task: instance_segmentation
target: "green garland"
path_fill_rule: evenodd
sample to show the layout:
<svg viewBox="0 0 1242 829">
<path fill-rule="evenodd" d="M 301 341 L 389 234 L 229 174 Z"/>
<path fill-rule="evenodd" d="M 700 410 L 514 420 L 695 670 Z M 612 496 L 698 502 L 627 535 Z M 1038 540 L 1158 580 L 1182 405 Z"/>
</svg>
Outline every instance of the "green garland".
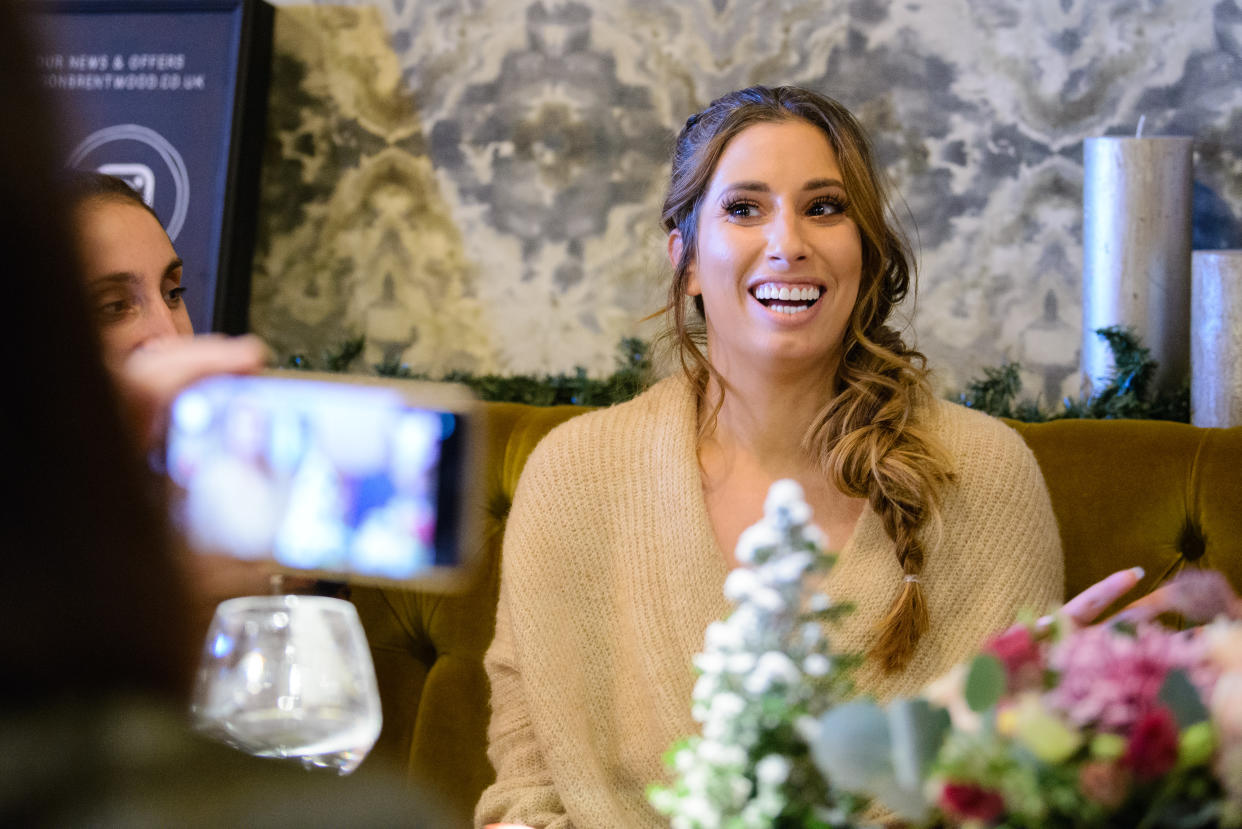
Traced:
<svg viewBox="0 0 1242 829">
<path fill-rule="evenodd" d="M 651 367 L 648 344 L 639 338 L 623 338 L 618 346 L 617 369 L 612 375 L 601 379 L 589 377 L 584 367 L 578 367 L 570 374 L 540 375 L 521 374 L 517 375 L 474 375 L 467 372 L 453 371 L 437 377 L 413 372 L 398 361 L 384 362 L 370 367 L 378 376 L 418 379 L 430 379 L 465 384 L 482 400 L 497 402 L 512 402 L 543 406 L 559 405 L 606 406 L 633 398 L 650 383 Z M 338 372 L 352 370 L 363 350 L 364 339 L 357 336 L 323 353 L 322 370 Z M 291 368 L 310 369 L 314 367 L 309 359 L 299 353 L 286 362 Z"/>
<path fill-rule="evenodd" d="M 1060 419 L 1151 419 L 1189 422 L 1189 384 L 1172 393 L 1152 393 L 1151 386 L 1157 364 L 1134 331 L 1120 327 L 1100 328 L 1096 333 L 1105 339 L 1113 354 L 1115 372 L 1103 389 L 1088 398 L 1064 398 L 1061 409 L 1048 410 L 1035 401 L 1018 399 L 1021 391 L 1020 364 L 1013 362 L 984 369 L 984 378 L 972 380 L 956 398 L 962 404 L 995 416 L 1037 423 Z M 450 381 L 465 384 L 484 400 L 545 406 L 563 404 L 604 407 L 631 399 L 646 387 L 651 375 L 649 344 L 638 338 L 623 338 L 618 347 L 617 370 L 606 378 L 594 379 L 581 366 L 567 374 L 475 375 L 457 370 L 435 378 L 425 373 L 415 373 L 397 360 L 371 365 L 370 371 L 380 376 Z M 320 365 L 323 370 L 333 372 L 355 371 L 366 344 L 363 337 L 353 337 L 324 352 Z M 286 360 L 289 367 L 308 370 L 316 367 L 305 355 L 297 354 Z"/>
<path fill-rule="evenodd" d="M 971 381 L 957 399 L 962 404 L 999 417 L 1005 417 L 1027 422 L 1043 422 L 1061 419 L 1148 419 L 1190 422 L 1190 397 L 1188 380 L 1175 392 L 1152 392 L 1152 382 L 1158 365 L 1133 329 L 1114 326 L 1095 330 L 1105 340 L 1112 353 L 1115 370 L 1104 387 L 1089 397 L 1076 398 L 1068 397 L 1062 401 L 1063 408 L 1051 411 L 1044 408 L 1036 401 L 1017 399 L 1021 389 L 1020 364 L 1011 362 L 996 368 L 984 368 L 984 378 Z"/>
</svg>

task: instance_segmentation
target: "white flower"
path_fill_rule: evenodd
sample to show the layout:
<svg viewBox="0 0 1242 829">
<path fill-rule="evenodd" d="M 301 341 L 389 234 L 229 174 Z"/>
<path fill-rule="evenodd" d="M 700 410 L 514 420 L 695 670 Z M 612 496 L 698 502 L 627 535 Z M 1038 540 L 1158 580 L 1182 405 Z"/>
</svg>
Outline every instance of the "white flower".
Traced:
<svg viewBox="0 0 1242 829">
<path fill-rule="evenodd" d="M 735 651 L 745 646 L 744 638 L 735 626 L 726 622 L 717 621 L 711 623 L 708 627 L 705 634 L 705 645 L 708 650 L 723 651 Z"/>
<path fill-rule="evenodd" d="M 717 767 L 724 767 L 741 768 L 745 766 L 747 757 L 746 752 L 738 745 L 705 738 L 699 745 L 698 755 L 706 762 Z"/>
<path fill-rule="evenodd" d="M 809 622 L 802 625 L 799 631 L 803 647 L 809 650 L 814 648 L 823 638 L 823 630 L 819 623 Z"/>
<path fill-rule="evenodd" d="M 804 551 L 798 551 L 775 559 L 764 565 L 763 572 L 770 580 L 778 584 L 792 584 L 800 581 L 806 571 L 813 562 L 812 556 Z"/>
<path fill-rule="evenodd" d="M 719 717 L 727 719 L 732 719 L 745 711 L 746 703 L 739 695 L 729 692 L 721 692 L 714 697 L 711 703 L 711 713 L 713 717 Z"/>
<path fill-rule="evenodd" d="M 765 500 L 764 510 L 765 516 L 770 518 L 775 516 L 779 510 L 797 504 L 804 504 L 804 491 L 798 482 L 792 479 L 782 479 L 773 483 L 769 490 Z"/>
<path fill-rule="evenodd" d="M 811 653 L 803 661 L 803 669 L 807 675 L 815 677 L 821 677 L 827 675 L 831 669 L 831 661 L 826 656 L 816 653 Z"/>
<path fill-rule="evenodd" d="M 717 675 L 704 673 L 696 681 L 692 694 L 692 700 L 708 702 L 716 692 L 720 683 Z"/>
<path fill-rule="evenodd" d="M 754 667 L 756 663 L 756 658 L 754 654 L 750 652 L 739 652 L 729 656 L 726 661 L 726 669 L 728 673 L 738 675 L 749 673 Z"/>
<path fill-rule="evenodd" d="M 807 602 L 807 610 L 812 613 L 820 613 L 826 611 L 832 606 L 832 602 L 830 598 L 827 594 L 820 592 L 816 592 L 810 596 Z"/>
<path fill-rule="evenodd" d="M 803 529 L 803 536 L 806 541 L 811 544 L 822 550 L 826 545 L 827 541 L 827 537 L 819 527 L 812 523 L 806 523 Z"/>
<path fill-rule="evenodd" d="M 751 569 L 747 567 L 740 567 L 731 571 L 727 577 L 724 586 L 724 595 L 730 600 L 736 603 L 752 599 L 754 593 L 764 588 L 757 574 Z"/>
<path fill-rule="evenodd" d="M 740 535 L 735 550 L 735 556 L 742 564 L 748 564 L 754 561 L 754 553 L 761 549 L 776 547 L 782 542 L 783 538 L 779 529 L 765 521 L 760 521 L 744 530 Z"/>
<path fill-rule="evenodd" d="M 804 502 L 799 501 L 788 505 L 786 512 L 789 523 L 793 525 L 807 525 L 810 521 L 813 514 L 811 508 Z"/>
<path fill-rule="evenodd" d="M 787 602 L 780 592 L 770 587 L 761 586 L 750 593 L 749 598 L 750 603 L 760 610 L 773 614 L 781 612 L 787 609 Z"/>
<path fill-rule="evenodd" d="M 800 674 L 797 667 L 786 654 L 776 651 L 768 651 L 760 656 L 757 666 L 743 682 L 744 689 L 749 693 L 757 696 L 766 692 L 774 683 L 791 684 L 800 679 Z"/>
<path fill-rule="evenodd" d="M 742 806 L 750 795 L 752 790 L 752 784 L 745 776 L 738 775 L 731 778 L 729 782 L 731 799 L 734 808 Z"/>
<path fill-rule="evenodd" d="M 693 662 L 696 668 L 705 674 L 718 674 L 722 672 L 724 668 L 724 659 L 723 655 L 712 652 L 697 653 L 693 658 Z"/>
<path fill-rule="evenodd" d="M 679 774 L 684 774 L 690 771 L 694 766 L 697 760 L 693 751 L 688 748 L 682 748 L 675 753 L 673 759 L 674 767 Z"/>
<path fill-rule="evenodd" d="M 683 798 L 682 805 L 682 815 L 690 822 L 686 825 L 713 827 L 720 825 L 722 816 L 706 796 L 699 795 Z"/>
<path fill-rule="evenodd" d="M 772 786 L 777 786 L 782 784 L 787 780 L 791 767 L 790 761 L 785 756 L 769 754 L 763 757 L 756 765 L 756 777 L 761 785 Z"/>
</svg>

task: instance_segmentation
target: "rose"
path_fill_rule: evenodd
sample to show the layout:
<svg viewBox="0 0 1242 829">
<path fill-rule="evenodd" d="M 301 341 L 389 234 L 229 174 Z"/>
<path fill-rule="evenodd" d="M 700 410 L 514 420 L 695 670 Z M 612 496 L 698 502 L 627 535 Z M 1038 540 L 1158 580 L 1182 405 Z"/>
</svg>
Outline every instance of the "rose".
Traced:
<svg viewBox="0 0 1242 829">
<path fill-rule="evenodd" d="M 992 654 L 1004 665 L 1007 679 L 1007 687 L 1010 693 L 1018 690 L 1037 687 L 1042 677 L 1043 669 L 1043 662 L 1040 648 L 1029 628 L 1023 625 L 1015 625 L 1006 631 L 994 637 L 985 644 L 984 651 Z"/>
<path fill-rule="evenodd" d="M 974 820 L 989 822 L 996 820 L 1004 813 L 1005 803 L 999 793 L 973 784 L 948 782 L 944 784 L 941 790 L 939 806 L 952 819 L 961 821 Z"/>
<path fill-rule="evenodd" d="M 1157 707 L 1148 710 L 1139 717 L 1130 736 L 1122 762 L 1127 768 L 1131 769 L 1139 780 L 1154 780 L 1167 772 L 1176 764 L 1178 752 L 1178 733 L 1172 715 L 1164 707 Z"/>
</svg>

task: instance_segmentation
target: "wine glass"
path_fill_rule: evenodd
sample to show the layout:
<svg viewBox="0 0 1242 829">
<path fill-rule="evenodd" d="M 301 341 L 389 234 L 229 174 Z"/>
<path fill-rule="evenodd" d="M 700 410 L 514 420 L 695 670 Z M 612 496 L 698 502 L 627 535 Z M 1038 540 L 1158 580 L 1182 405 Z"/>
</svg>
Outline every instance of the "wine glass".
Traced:
<svg viewBox="0 0 1242 829">
<path fill-rule="evenodd" d="M 365 636 L 353 605 L 344 600 L 315 596 L 286 595 L 241 597 L 223 602 L 217 607 L 200 662 L 190 711 L 198 731 L 253 755 L 297 760 L 305 767 L 331 769 L 344 776 L 357 768 L 376 741 L 381 727 L 381 711 L 374 670 Z"/>
</svg>

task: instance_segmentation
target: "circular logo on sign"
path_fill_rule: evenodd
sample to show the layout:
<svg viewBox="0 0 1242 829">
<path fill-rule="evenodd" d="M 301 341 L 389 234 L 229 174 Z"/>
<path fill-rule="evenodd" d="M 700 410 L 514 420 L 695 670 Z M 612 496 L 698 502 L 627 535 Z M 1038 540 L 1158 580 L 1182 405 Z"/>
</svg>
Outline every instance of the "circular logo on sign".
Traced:
<svg viewBox="0 0 1242 829">
<path fill-rule="evenodd" d="M 157 198 L 162 206 L 171 204 L 171 213 L 165 228 L 171 241 L 175 242 L 185 222 L 188 211 L 190 191 L 188 172 L 183 158 L 174 146 L 159 133 L 147 127 L 135 124 L 121 124 L 100 129 L 86 137 L 71 153 L 67 163 L 69 167 L 91 166 L 99 172 L 117 176 L 125 180 L 141 195 L 148 205 L 165 215 L 157 205 Z M 162 170 L 166 170 L 169 177 L 163 187 Z"/>
</svg>

